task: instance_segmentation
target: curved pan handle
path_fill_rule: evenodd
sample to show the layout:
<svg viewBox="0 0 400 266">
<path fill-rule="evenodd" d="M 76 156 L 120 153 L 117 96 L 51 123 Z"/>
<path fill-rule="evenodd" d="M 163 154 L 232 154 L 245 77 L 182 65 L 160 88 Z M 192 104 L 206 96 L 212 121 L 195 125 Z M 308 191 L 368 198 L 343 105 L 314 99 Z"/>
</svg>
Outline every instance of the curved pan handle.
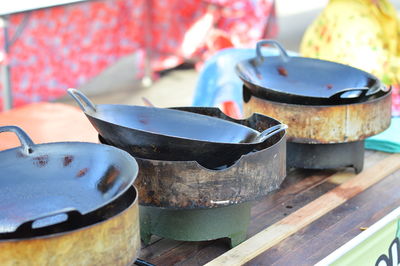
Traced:
<svg viewBox="0 0 400 266">
<path fill-rule="evenodd" d="M 262 40 L 256 43 L 256 51 L 257 59 L 261 62 L 263 62 L 265 58 L 263 56 L 261 51 L 261 47 L 264 45 L 268 44 L 274 46 L 279 50 L 281 58 L 284 62 L 286 62 L 290 60 L 290 56 L 288 55 L 286 51 L 280 43 L 274 40 Z"/>
<path fill-rule="evenodd" d="M 364 97 L 373 95 L 381 91 L 385 92 L 389 92 L 391 89 L 391 87 L 387 87 L 383 85 L 379 86 L 377 86 L 370 88 L 366 87 L 352 88 L 345 89 L 338 92 L 337 92 L 329 97 L 329 99 L 338 99 L 336 100 L 345 99 L 352 99 Z"/>
<path fill-rule="evenodd" d="M 391 91 L 392 87 L 391 86 L 387 87 L 383 84 L 381 84 L 377 86 L 371 88 L 367 91 L 366 96 L 369 96 L 377 93 L 381 91 L 386 92 L 387 92 Z"/>
<path fill-rule="evenodd" d="M 47 213 L 23 222 L 16 228 L 15 232 L 27 231 L 31 231 L 33 229 L 37 229 L 69 221 L 72 219 L 77 219 L 77 218 L 82 216 L 82 215 L 79 211 L 75 209 L 70 207 L 71 208 L 66 208 L 59 210 Z M 54 223 L 54 218 L 63 214 L 67 216 L 67 218 L 65 219 L 59 219 L 63 217 L 59 217 Z M 49 223 L 49 218 L 53 218 L 53 222 Z"/>
<path fill-rule="evenodd" d="M 287 129 L 289 127 L 285 124 L 280 124 L 271 127 L 265 130 L 257 136 L 257 137 L 254 142 L 259 143 L 263 142 L 267 139 L 280 132 Z"/>
<path fill-rule="evenodd" d="M 345 99 L 351 99 L 364 97 L 367 93 L 369 89 L 370 88 L 364 87 L 361 87 L 357 88 L 350 88 L 339 91 L 329 97 L 329 99 L 338 99 L 336 100 Z"/>
<path fill-rule="evenodd" d="M 85 112 L 89 111 L 89 108 L 92 112 L 96 112 L 96 110 L 95 104 L 93 104 L 82 92 L 78 90 L 73 88 L 69 88 L 67 91 L 75 100 L 83 111 Z"/>
<path fill-rule="evenodd" d="M 4 126 L 0 127 L 0 132 L 12 132 L 16 134 L 18 138 L 21 143 L 21 146 L 25 154 L 27 154 L 27 155 L 33 152 L 32 146 L 33 148 L 34 144 L 34 143 L 24 130 L 23 131 L 20 127 L 14 126 Z"/>
</svg>

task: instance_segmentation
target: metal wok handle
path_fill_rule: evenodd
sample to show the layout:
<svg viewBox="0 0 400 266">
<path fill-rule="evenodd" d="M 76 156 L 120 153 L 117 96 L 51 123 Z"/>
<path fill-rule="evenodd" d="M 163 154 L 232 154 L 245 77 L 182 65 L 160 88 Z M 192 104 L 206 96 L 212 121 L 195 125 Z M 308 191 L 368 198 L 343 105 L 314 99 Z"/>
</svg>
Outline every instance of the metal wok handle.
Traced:
<svg viewBox="0 0 400 266">
<path fill-rule="evenodd" d="M 67 91 L 75 100 L 83 111 L 86 112 L 87 112 L 89 108 L 92 112 L 96 112 L 96 109 L 95 104 L 92 103 L 82 92 L 78 90 L 73 88 L 69 88 Z"/>
<path fill-rule="evenodd" d="M 345 89 L 338 92 L 329 97 L 331 99 L 339 99 L 337 100 L 344 99 L 351 99 L 364 97 L 373 95 L 381 91 L 385 92 L 389 92 L 391 90 L 391 86 L 387 87 L 384 85 L 379 83 L 379 84 L 370 88 L 366 87 L 352 88 Z"/>
<path fill-rule="evenodd" d="M 3 126 L 1 127 L 0 128 L 0 132 L 12 132 L 16 134 L 18 138 L 21 143 L 22 148 L 25 154 L 29 154 L 33 152 L 32 146 L 34 146 L 34 144 L 30 137 L 28 136 L 26 132 L 19 127 L 15 126 Z"/>
<path fill-rule="evenodd" d="M 280 124 L 271 127 L 265 130 L 260 134 L 257 137 L 255 141 L 256 143 L 263 142 L 267 139 L 276 134 L 288 128 L 289 127 L 285 124 Z"/>
<path fill-rule="evenodd" d="M 57 224 L 64 222 L 70 221 L 71 219 L 75 219 L 82 216 L 82 214 L 77 210 L 73 208 L 65 208 L 63 209 L 47 213 L 34 218 L 27 221 L 22 222 L 16 229 L 15 232 L 27 231 L 31 231 L 33 229 L 37 229 Z M 46 224 L 42 226 L 35 227 L 34 224 L 35 223 L 47 218 L 54 217 L 61 214 L 65 214 L 68 218 L 61 221 L 56 221 L 55 223 L 47 224 Z"/>
<path fill-rule="evenodd" d="M 335 100 L 346 99 L 351 99 L 363 97 L 366 95 L 369 89 L 370 88 L 365 87 L 361 87 L 359 88 L 351 88 L 339 91 L 329 97 L 329 99 Z"/>
<path fill-rule="evenodd" d="M 379 83 L 378 85 L 371 88 L 367 91 L 366 96 L 369 96 L 377 93 L 381 91 L 386 92 L 387 92 L 391 91 L 392 87 L 390 86 L 388 87 L 383 84 Z"/>
<path fill-rule="evenodd" d="M 279 50 L 281 58 L 284 62 L 286 62 L 290 60 L 290 56 L 288 55 L 286 51 L 280 43 L 274 40 L 262 40 L 256 43 L 256 51 L 257 59 L 261 62 L 263 62 L 265 58 L 263 56 L 261 51 L 261 47 L 264 45 L 268 44 L 274 46 Z"/>
</svg>

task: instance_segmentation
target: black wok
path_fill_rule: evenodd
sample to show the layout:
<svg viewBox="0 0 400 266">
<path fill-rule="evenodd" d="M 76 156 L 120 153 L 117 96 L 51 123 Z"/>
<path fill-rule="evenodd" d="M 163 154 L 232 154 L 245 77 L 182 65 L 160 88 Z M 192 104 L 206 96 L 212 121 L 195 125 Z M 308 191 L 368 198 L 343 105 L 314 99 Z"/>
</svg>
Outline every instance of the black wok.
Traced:
<svg viewBox="0 0 400 266">
<path fill-rule="evenodd" d="M 38 228 L 62 222 L 67 218 L 64 214 L 74 212 L 83 215 L 106 205 L 121 195 L 133 184 L 138 172 L 138 166 L 135 159 L 126 152 L 110 146 L 92 143 L 74 142 L 62 142 L 42 144 L 34 144 L 27 134 L 17 126 L 5 126 L 0 128 L 0 132 L 14 132 L 18 137 L 21 143 L 21 147 L 0 151 L 0 167 L 1 171 L 0 184 L 0 233 L 14 232 L 18 227 L 28 221 L 37 220 L 31 227 Z M 37 219 L 40 217 L 48 217 L 43 219 Z"/>
<path fill-rule="evenodd" d="M 287 128 L 287 125 L 279 124 L 267 129 L 261 133 L 248 127 L 221 119 L 179 110 L 141 106 L 115 105 L 94 105 L 87 97 L 77 90 L 69 88 L 68 93 L 74 98 L 97 131 L 109 144 L 128 151 L 132 154 L 141 154 L 141 158 L 148 159 L 180 161 L 193 160 L 208 168 L 213 168 L 233 162 L 238 156 L 249 153 L 256 145 L 265 141 L 270 137 Z"/>
<path fill-rule="evenodd" d="M 251 59 L 240 62 L 236 65 L 236 72 L 247 88 L 251 90 L 253 95 L 270 100 L 294 104 L 325 105 L 330 105 L 345 104 L 365 101 L 374 98 L 379 97 L 391 91 L 374 76 L 364 71 L 350 66 L 329 61 L 303 57 L 289 56 L 283 47 L 277 42 L 273 40 L 262 40 L 257 43 L 256 50 L 256 57 Z M 280 52 L 280 56 L 271 56 L 263 57 L 261 50 L 261 45 L 268 44 L 276 46 Z"/>
</svg>

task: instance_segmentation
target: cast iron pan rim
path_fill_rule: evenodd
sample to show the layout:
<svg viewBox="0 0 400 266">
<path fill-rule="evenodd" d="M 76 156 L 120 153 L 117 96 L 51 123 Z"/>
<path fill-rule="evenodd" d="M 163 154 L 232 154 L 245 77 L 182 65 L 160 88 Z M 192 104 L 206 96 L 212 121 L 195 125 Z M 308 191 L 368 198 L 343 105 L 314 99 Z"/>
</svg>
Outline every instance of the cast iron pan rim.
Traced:
<svg viewBox="0 0 400 266">
<path fill-rule="evenodd" d="M 0 239 L 0 245 L 1 243 L 10 242 L 16 242 L 34 240 L 46 239 L 49 238 L 58 237 L 76 232 L 78 232 L 101 224 L 109 221 L 124 214 L 126 212 L 138 202 L 138 192 L 135 186 L 131 185 L 128 187 L 128 191 L 131 187 L 133 187 L 135 194 L 135 198 L 129 206 L 125 208 L 125 209 L 106 219 L 90 224 L 80 227 L 73 229 L 55 233 L 37 236 L 16 238 L 4 239 Z M 122 196 L 122 194 L 127 193 L 129 192 L 127 191 L 123 192 L 118 198 Z M 112 203 L 112 201 L 108 203 Z M 117 200 L 117 197 L 116 199 L 113 200 Z M 92 211 L 95 212 L 96 210 Z"/>
<path fill-rule="evenodd" d="M 243 157 L 245 157 L 262 152 L 267 152 L 265 151 L 270 150 L 276 146 L 281 145 L 282 145 L 282 141 L 286 143 L 287 130 L 284 130 L 281 138 L 276 142 L 270 146 L 261 150 L 253 151 L 251 151 L 245 154 L 243 154 L 231 165 L 225 168 L 221 169 L 214 169 L 205 167 L 195 160 L 184 161 L 182 160 L 162 160 L 152 159 L 142 158 L 138 156 L 133 156 L 138 160 L 157 162 L 162 162 L 181 163 L 194 163 L 198 167 L 205 170 L 209 171 L 220 172 L 227 171 L 231 168 L 235 166 L 236 166 L 237 163 L 241 161 Z M 107 144 L 106 140 L 99 134 L 98 136 L 100 143 L 104 143 L 102 144 L 107 145 L 113 146 L 111 144 Z M 259 113 L 253 113 L 253 115 Z"/>
<path fill-rule="evenodd" d="M 118 194 L 106 201 L 102 204 L 97 205 L 94 209 L 89 212 L 97 210 L 109 204 L 113 201 L 118 198 L 128 190 L 134 183 L 137 177 L 139 171 L 139 167 L 134 157 L 127 152 L 123 150 L 110 145 L 106 145 L 97 143 L 84 142 L 73 141 L 69 142 L 55 142 L 35 144 L 31 145 L 33 149 L 33 154 L 35 151 L 35 147 L 42 146 L 48 146 L 50 145 L 55 146 L 64 145 L 73 146 L 71 145 L 78 146 L 83 146 L 81 145 L 90 146 L 96 146 L 100 145 L 104 148 L 113 150 L 113 152 L 118 153 L 127 161 L 129 161 L 129 165 L 132 169 L 136 169 L 136 176 L 132 177 L 130 182 L 126 186 L 126 187 L 120 190 Z M 1 152 L 10 152 L 20 150 L 21 146 L 12 148 L 0 151 Z M 81 212 L 82 216 L 88 213 L 88 212 Z M 89 154 L 92 149 L 88 148 Z"/>
<path fill-rule="evenodd" d="M 339 104 L 329 105 L 325 104 L 321 105 L 301 104 L 295 104 L 277 101 L 272 100 L 268 99 L 264 99 L 255 95 L 252 94 L 251 89 L 245 86 L 245 89 L 250 91 L 251 98 L 252 97 L 258 98 L 258 99 L 271 102 L 276 103 L 283 105 L 291 106 L 306 107 L 310 106 L 311 107 L 318 107 L 325 108 L 343 106 L 353 106 L 372 103 L 382 100 L 386 97 L 390 97 L 392 93 L 392 89 L 390 86 L 390 90 L 383 95 L 379 97 L 360 102 L 349 103 Z"/>
<path fill-rule="evenodd" d="M 184 137 L 179 137 L 165 134 L 161 134 L 154 132 L 143 130 L 133 128 L 124 126 L 107 121 L 108 120 L 101 119 L 88 113 L 88 112 L 84 111 L 84 113 L 88 116 L 106 123 L 110 124 L 114 126 L 123 128 L 127 130 L 132 130 L 144 133 L 153 135 L 159 137 L 167 138 L 172 140 L 173 139 L 178 139 L 190 141 L 197 142 L 200 144 L 225 144 L 229 145 L 242 146 L 253 145 L 263 143 L 263 142 L 269 140 L 267 139 L 263 140 L 265 141 L 259 142 L 240 143 L 236 142 L 222 142 L 208 141 L 195 139 Z M 257 132 L 258 134 L 262 133 L 259 131 L 243 125 L 240 125 L 246 127 L 253 131 Z M 120 106 L 126 106 L 128 105 L 107 104 L 105 105 Z M 225 121 L 225 122 L 234 123 L 234 122 L 229 121 L 219 118 L 215 118 Z M 174 109 L 164 108 L 170 110 L 176 110 Z M 188 113 L 192 113 L 193 112 L 183 111 Z M 98 104 L 96 107 L 99 106 Z"/>
<path fill-rule="evenodd" d="M 277 90 L 274 88 L 265 87 L 261 84 L 250 82 L 246 77 L 242 75 L 242 71 L 239 70 L 239 64 L 247 64 L 250 62 L 254 62 L 260 66 L 269 58 L 281 58 L 281 56 L 267 56 L 263 57 L 265 61 L 260 62 L 258 58 L 256 57 L 241 61 L 235 65 L 235 72 L 243 82 L 252 86 L 256 86 L 260 89 L 269 90 L 282 94 L 282 97 L 285 97 L 285 95 L 292 96 L 296 96 L 309 98 L 310 100 L 315 99 L 328 99 L 331 97 L 320 96 L 318 97 L 310 96 L 302 94 L 298 94 L 288 93 L 282 90 Z M 362 74 L 382 85 L 382 82 L 374 75 L 361 69 L 349 65 L 327 60 L 320 59 L 316 58 L 295 56 L 289 56 L 290 59 L 286 64 L 290 64 L 290 60 L 297 60 L 316 61 L 320 62 L 326 65 L 332 64 L 330 65 L 336 65 L 341 68 L 350 70 L 354 72 L 360 72 L 357 74 Z M 342 88 L 341 90 L 349 89 L 347 88 Z M 281 62 L 284 63 L 286 62 Z"/>
</svg>

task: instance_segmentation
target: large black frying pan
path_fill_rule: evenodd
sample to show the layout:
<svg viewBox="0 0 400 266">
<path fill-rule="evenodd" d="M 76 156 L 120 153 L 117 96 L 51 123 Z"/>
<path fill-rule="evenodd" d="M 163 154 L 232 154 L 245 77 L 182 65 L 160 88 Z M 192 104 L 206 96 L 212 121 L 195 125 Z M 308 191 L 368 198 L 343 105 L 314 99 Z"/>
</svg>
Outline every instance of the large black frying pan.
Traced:
<svg viewBox="0 0 400 266">
<path fill-rule="evenodd" d="M 68 92 L 77 102 L 94 127 L 107 143 L 125 150 L 129 150 L 131 154 L 141 154 L 142 158 L 148 159 L 180 161 L 194 160 L 206 167 L 213 168 L 230 163 L 241 155 L 249 153 L 260 143 L 265 141 L 270 137 L 288 127 L 282 124 L 276 125 L 267 129 L 261 133 L 251 128 L 225 120 L 208 116 L 184 111 L 171 109 L 142 106 L 114 105 L 109 104 L 95 105 L 83 94 L 79 90 L 69 89 Z"/>
<path fill-rule="evenodd" d="M 14 132 L 18 137 L 21 143 L 20 147 L 5 150 L 0 152 L 0 167 L 1 171 L 0 184 L 0 234 L 14 232 L 23 224 L 29 221 L 36 221 L 31 228 L 39 228 L 55 224 L 67 220 L 69 212 L 84 215 L 106 205 L 127 191 L 134 181 L 138 173 L 138 166 L 135 159 L 126 152 L 110 146 L 92 143 L 74 142 L 61 142 L 41 144 L 34 144 L 27 134 L 17 126 L 5 126 L 0 128 L 0 132 Z"/>
<path fill-rule="evenodd" d="M 365 101 L 374 97 L 378 97 L 386 93 L 391 90 L 385 86 L 374 76 L 364 71 L 350 66 L 329 61 L 303 57 L 289 56 L 284 48 L 277 42 L 273 40 L 262 40 L 257 43 L 256 50 L 256 57 L 251 59 L 239 62 L 236 66 L 236 72 L 247 88 L 251 90 L 252 94 L 261 98 L 282 102 L 296 104 L 323 105 L 328 105 L 345 104 Z M 261 47 L 266 44 L 277 46 L 280 56 L 262 56 Z"/>
</svg>

